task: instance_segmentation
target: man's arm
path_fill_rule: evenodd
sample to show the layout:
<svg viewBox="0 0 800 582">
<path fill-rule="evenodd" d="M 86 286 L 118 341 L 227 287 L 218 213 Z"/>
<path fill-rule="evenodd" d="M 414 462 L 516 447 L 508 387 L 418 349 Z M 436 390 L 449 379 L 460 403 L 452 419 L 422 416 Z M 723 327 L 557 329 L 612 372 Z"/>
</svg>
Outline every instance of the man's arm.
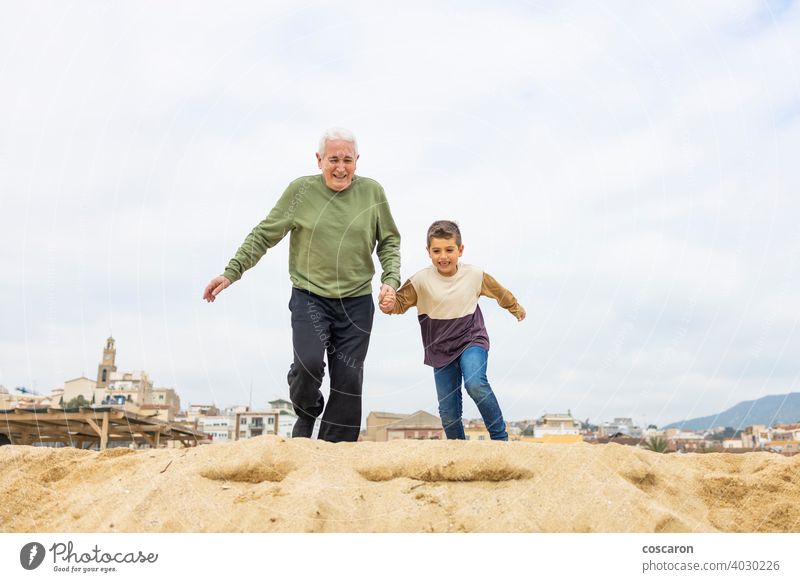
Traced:
<svg viewBox="0 0 800 582">
<path fill-rule="evenodd" d="M 525 310 L 517 301 L 513 294 L 505 288 L 491 276 L 484 272 L 480 294 L 496 300 L 501 307 L 507 310 L 520 321 L 524 320 L 526 316 Z"/>
<path fill-rule="evenodd" d="M 291 184 L 264 220 L 257 225 L 245 239 L 230 261 L 223 274 L 233 283 L 240 279 L 243 273 L 257 264 L 269 248 L 273 247 L 279 242 L 292 230 L 294 222 L 294 214 L 291 207 L 291 202 L 294 190 Z"/>
<path fill-rule="evenodd" d="M 279 242 L 292 230 L 294 223 L 294 214 L 292 204 L 294 193 L 294 183 L 289 186 L 265 219 L 253 228 L 226 267 L 223 274 L 212 279 L 205 289 L 203 297 L 207 302 L 212 302 L 220 292 L 241 278 L 244 272 L 255 265 L 268 250 Z"/>
<path fill-rule="evenodd" d="M 382 283 L 396 289 L 400 286 L 400 234 L 391 213 L 390 207 L 384 193 L 381 188 L 382 201 L 378 204 L 378 216 L 376 233 L 377 249 L 377 254 L 383 270 L 381 277 Z"/>
</svg>

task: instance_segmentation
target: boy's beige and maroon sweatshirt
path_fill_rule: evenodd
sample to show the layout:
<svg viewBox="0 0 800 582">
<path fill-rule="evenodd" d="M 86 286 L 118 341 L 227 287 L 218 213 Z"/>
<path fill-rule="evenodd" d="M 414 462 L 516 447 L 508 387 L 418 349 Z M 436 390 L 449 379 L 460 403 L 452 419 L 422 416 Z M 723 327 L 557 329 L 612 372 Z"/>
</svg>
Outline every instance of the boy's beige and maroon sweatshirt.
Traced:
<svg viewBox="0 0 800 582">
<path fill-rule="evenodd" d="M 445 367 L 470 346 L 479 346 L 489 349 L 489 338 L 478 302 L 480 295 L 497 300 L 499 305 L 517 317 L 524 311 L 515 297 L 492 277 L 477 267 L 466 264 L 459 264 L 457 272 L 449 277 L 441 275 L 433 265 L 416 273 L 397 291 L 395 306 L 391 313 L 398 314 L 405 313 L 410 307 L 417 306 L 424 350 L 424 363 L 435 368 Z"/>
</svg>

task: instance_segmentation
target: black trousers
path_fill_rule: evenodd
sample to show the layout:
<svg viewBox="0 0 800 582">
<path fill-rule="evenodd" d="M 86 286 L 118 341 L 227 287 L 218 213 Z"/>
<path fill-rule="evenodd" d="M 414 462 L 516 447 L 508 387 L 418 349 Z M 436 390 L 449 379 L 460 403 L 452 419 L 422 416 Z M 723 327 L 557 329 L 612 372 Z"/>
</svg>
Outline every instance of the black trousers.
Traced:
<svg viewBox="0 0 800 582">
<path fill-rule="evenodd" d="M 361 403 L 364 361 L 368 348 L 374 313 L 374 303 L 371 295 L 340 299 L 324 298 L 293 287 L 290 302 L 294 357 L 288 376 L 290 398 L 298 418 L 298 426 L 307 427 L 307 433 L 297 436 L 310 436 L 314 420 L 322 413 L 322 417 L 318 438 L 333 442 L 357 440 L 360 432 L 362 407 Z M 326 353 L 330 377 L 330 396 L 326 407 L 320 388 L 324 374 Z"/>
</svg>

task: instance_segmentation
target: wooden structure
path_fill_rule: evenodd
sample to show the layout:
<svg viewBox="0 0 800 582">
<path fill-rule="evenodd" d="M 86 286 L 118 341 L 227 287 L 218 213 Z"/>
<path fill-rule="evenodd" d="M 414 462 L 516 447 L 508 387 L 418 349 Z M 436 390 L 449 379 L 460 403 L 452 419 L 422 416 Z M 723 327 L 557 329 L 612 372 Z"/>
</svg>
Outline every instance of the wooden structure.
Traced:
<svg viewBox="0 0 800 582">
<path fill-rule="evenodd" d="M 179 441 L 186 447 L 209 442 L 207 435 L 191 428 L 127 410 L 121 404 L 70 408 L 30 407 L 0 410 L 0 433 L 6 434 L 13 444 L 59 443 L 80 448 L 91 448 L 96 444 L 100 451 L 105 450 L 110 442 L 122 442 L 149 445 L 154 448 L 165 445 L 168 440 Z"/>
</svg>

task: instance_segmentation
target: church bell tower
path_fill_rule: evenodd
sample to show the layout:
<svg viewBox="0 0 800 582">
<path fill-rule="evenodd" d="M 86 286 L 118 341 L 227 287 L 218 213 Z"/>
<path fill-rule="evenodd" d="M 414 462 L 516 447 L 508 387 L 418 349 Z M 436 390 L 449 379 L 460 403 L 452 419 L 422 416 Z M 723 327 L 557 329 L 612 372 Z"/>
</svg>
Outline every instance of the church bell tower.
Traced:
<svg viewBox="0 0 800 582">
<path fill-rule="evenodd" d="M 115 341 L 112 337 L 108 337 L 103 352 L 102 360 L 98 367 L 97 388 L 107 388 L 111 380 L 111 373 L 117 370 L 115 363 L 116 352 L 115 345 Z"/>
</svg>

